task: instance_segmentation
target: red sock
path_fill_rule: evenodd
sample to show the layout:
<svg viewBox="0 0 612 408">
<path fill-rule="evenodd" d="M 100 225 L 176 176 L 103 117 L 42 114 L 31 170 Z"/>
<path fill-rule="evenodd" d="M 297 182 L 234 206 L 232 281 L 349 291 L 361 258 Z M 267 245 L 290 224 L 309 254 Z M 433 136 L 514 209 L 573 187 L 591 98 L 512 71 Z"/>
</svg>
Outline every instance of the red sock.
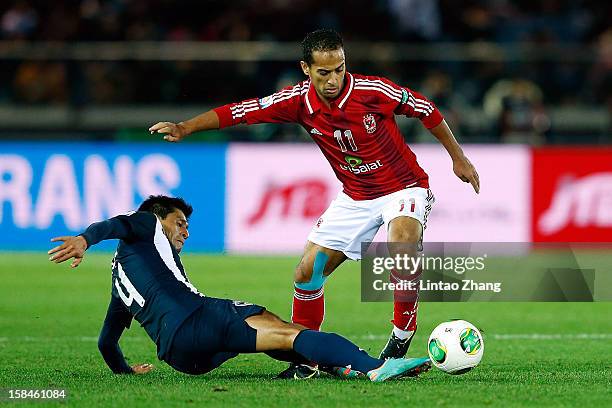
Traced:
<svg viewBox="0 0 612 408">
<path fill-rule="evenodd" d="M 292 312 L 292 322 L 306 327 L 313 330 L 319 331 L 324 318 L 325 307 L 324 298 L 324 289 L 322 288 L 313 291 L 298 289 L 300 288 L 295 287 Z"/>
<path fill-rule="evenodd" d="M 392 323 L 399 329 L 406 331 L 415 331 L 416 329 L 418 304 L 418 290 L 394 290 L 394 313 Z M 397 275 L 396 271 L 392 271 L 390 275 L 390 281 L 396 283 L 401 280 Z"/>
<path fill-rule="evenodd" d="M 412 302 L 406 302 L 394 301 L 394 316 L 392 322 L 394 326 L 402 330 L 407 331 L 415 331 L 416 329 L 417 317 L 418 303 L 414 301 Z"/>
</svg>

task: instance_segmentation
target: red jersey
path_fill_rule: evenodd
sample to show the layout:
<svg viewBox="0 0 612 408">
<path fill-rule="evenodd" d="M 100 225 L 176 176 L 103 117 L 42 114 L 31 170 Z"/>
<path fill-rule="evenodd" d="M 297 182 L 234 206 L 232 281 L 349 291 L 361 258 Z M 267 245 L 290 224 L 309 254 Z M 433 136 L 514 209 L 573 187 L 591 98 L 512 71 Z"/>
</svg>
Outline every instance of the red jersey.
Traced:
<svg viewBox="0 0 612 408">
<path fill-rule="evenodd" d="M 444 119 L 434 104 L 415 91 L 399 86 L 385 78 L 346 73 L 344 88 L 338 97 L 327 106 L 321 102 L 313 86 L 307 80 L 261 99 L 253 98 L 215 108 L 221 128 L 242 123 L 250 124 L 263 123 L 298 123 L 305 128 L 319 147 L 343 185 L 344 192 L 354 200 L 365 200 L 374 199 L 408 187 L 429 187 L 427 174 L 418 164 L 415 155 L 406 144 L 395 120 L 394 115 L 404 115 L 419 118 L 428 129 L 437 126 Z"/>
</svg>

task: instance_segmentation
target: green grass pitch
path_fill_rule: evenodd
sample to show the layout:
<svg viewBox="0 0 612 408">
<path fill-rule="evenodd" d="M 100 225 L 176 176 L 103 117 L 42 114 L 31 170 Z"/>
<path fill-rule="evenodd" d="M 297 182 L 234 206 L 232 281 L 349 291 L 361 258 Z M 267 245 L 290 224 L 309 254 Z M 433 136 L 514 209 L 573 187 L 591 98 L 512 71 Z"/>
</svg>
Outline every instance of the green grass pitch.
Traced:
<svg viewBox="0 0 612 408">
<path fill-rule="evenodd" d="M 434 369 L 419 378 L 376 384 L 363 380 L 344 381 L 330 378 L 299 382 L 271 380 L 285 365 L 261 355 L 244 355 L 230 361 L 219 369 L 204 376 L 189 376 L 174 371 L 164 363 L 156 361 L 155 346 L 136 323 L 125 333 L 120 345 L 131 363 L 152 362 L 157 367 L 152 373 L 142 376 L 113 376 L 97 352 L 96 341 L 110 294 L 110 254 L 89 254 L 81 266 L 73 271 L 66 265 L 50 265 L 44 253 L 1 253 L 0 258 L 2 281 L 0 288 L 0 388 L 66 388 L 69 394 L 67 405 L 106 406 L 288 406 L 311 407 L 343 406 L 612 406 L 612 303 L 422 303 L 419 312 L 419 329 L 409 355 L 426 355 L 426 338 L 435 325 L 450 318 L 464 318 L 485 330 L 485 354 L 480 367 L 463 376 L 451 376 Z M 183 261 L 193 283 L 205 294 L 260 303 L 288 320 L 292 295 L 292 271 L 298 257 L 251 257 L 196 255 L 186 253 Z M 390 329 L 391 303 L 360 303 L 359 265 L 351 261 L 336 271 L 326 286 L 327 309 L 324 330 L 341 333 L 375 355 L 379 352 Z M 34 406 L 58 405 L 52 402 Z"/>
</svg>

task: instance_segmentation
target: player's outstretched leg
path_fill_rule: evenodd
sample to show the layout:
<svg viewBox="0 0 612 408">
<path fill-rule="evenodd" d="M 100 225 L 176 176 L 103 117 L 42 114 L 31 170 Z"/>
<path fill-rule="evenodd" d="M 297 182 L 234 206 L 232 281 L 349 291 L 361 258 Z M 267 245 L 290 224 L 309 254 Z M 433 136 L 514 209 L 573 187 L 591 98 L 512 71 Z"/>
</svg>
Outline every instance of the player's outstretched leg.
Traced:
<svg viewBox="0 0 612 408">
<path fill-rule="evenodd" d="M 378 382 L 408 376 L 416 376 L 430 368 L 430 362 L 428 358 L 405 359 L 392 359 L 384 360 L 372 357 L 345 338 L 334 333 L 317 332 L 310 330 L 301 331 L 296 337 L 293 346 L 294 350 L 305 357 L 322 365 L 337 367 L 347 367 L 354 371 L 366 374 L 371 381 Z"/>
<path fill-rule="evenodd" d="M 318 364 L 333 367 L 349 367 L 354 370 L 367 374 L 372 381 L 381 381 L 402 376 L 412 376 L 417 375 L 429 368 L 429 360 L 425 358 L 421 359 L 393 360 L 386 361 L 372 357 L 345 338 L 336 334 L 307 330 L 300 326 L 284 322 L 276 316 L 266 311 L 260 315 L 252 316 L 246 319 L 247 324 L 257 330 L 257 338 L 256 351 L 267 352 L 277 350 L 284 351 L 293 350 L 308 360 Z"/>
</svg>

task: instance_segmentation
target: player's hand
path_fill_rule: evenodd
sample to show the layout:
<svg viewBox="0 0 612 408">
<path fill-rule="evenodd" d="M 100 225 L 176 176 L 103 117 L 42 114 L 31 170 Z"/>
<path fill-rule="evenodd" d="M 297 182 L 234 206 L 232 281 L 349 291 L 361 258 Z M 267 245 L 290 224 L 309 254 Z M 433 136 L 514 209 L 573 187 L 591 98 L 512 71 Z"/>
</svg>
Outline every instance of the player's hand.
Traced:
<svg viewBox="0 0 612 408">
<path fill-rule="evenodd" d="M 152 134 L 156 132 L 164 135 L 164 140 L 171 142 L 180 142 L 184 137 L 188 135 L 187 131 L 183 125 L 170 122 L 159 122 L 149 128 L 149 132 Z"/>
<path fill-rule="evenodd" d="M 146 363 L 144 364 L 138 364 L 131 366 L 132 369 L 134 374 L 139 374 L 139 375 L 148 373 L 154 369 L 154 365 Z"/>
<path fill-rule="evenodd" d="M 474 189 L 474 191 L 478 194 L 480 190 L 480 185 L 479 176 L 475 168 L 472 164 L 467 157 L 463 156 L 462 158 L 458 159 L 453 162 L 453 170 L 457 177 L 463 181 L 471 184 Z"/>
<path fill-rule="evenodd" d="M 84 254 L 87 249 L 87 241 L 81 236 L 63 236 L 59 237 L 51 238 L 51 242 L 63 242 L 62 244 L 55 247 L 48 251 L 50 256 L 49 260 L 56 263 L 61 263 L 72 258 L 75 258 L 71 264 L 72 269 L 76 267 L 82 262 Z"/>
</svg>

